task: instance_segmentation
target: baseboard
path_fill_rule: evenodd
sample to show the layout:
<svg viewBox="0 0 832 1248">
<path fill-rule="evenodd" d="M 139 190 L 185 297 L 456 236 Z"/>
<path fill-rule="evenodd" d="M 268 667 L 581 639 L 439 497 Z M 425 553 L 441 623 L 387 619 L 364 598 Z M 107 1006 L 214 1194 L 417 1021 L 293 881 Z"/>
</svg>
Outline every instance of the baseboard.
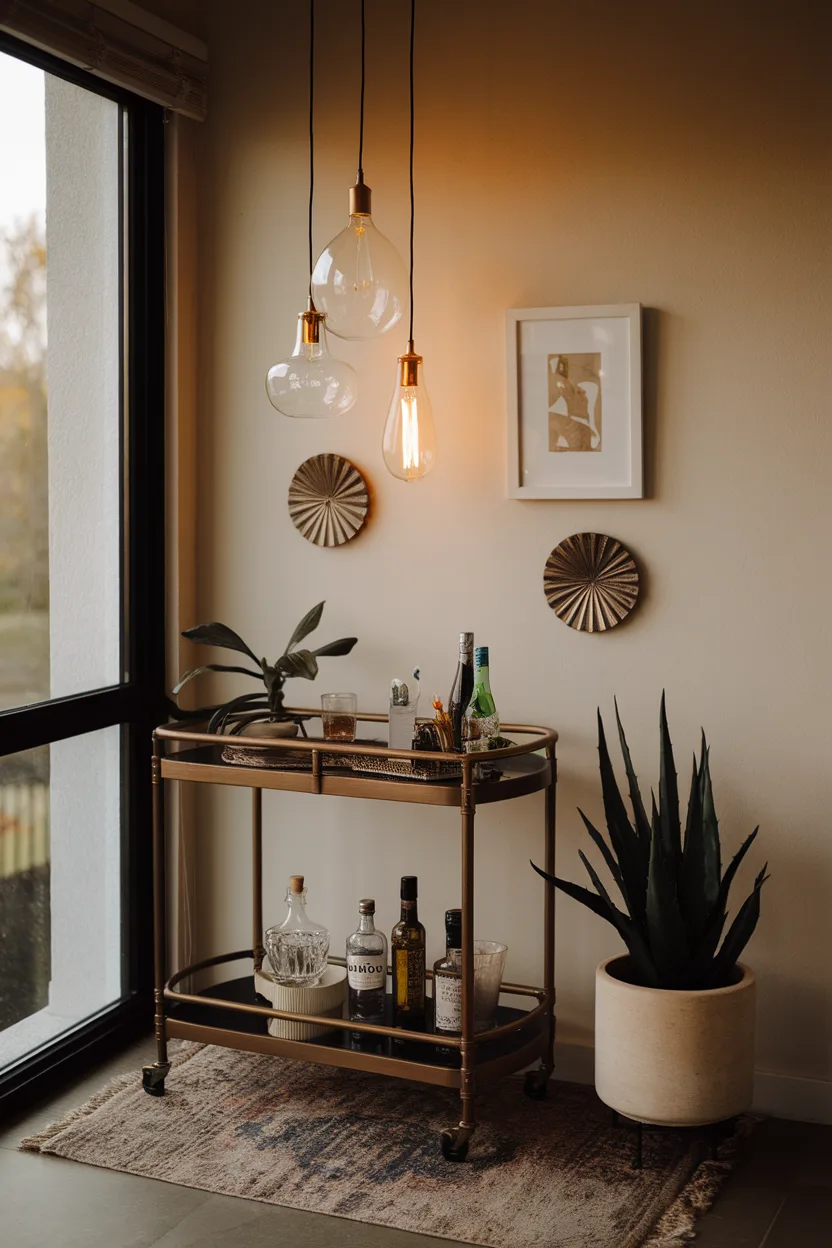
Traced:
<svg viewBox="0 0 832 1248">
<path fill-rule="evenodd" d="M 777 1117 L 809 1122 L 832 1124 L 832 1082 L 791 1076 L 758 1070 L 755 1074 L 755 1089 L 754 1110 Z M 566 1081 L 590 1084 L 594 1082 L 594 1049 L 588 1045 L 558 1043 L 555 1050 L 555 1077 Z"/>
</svg>

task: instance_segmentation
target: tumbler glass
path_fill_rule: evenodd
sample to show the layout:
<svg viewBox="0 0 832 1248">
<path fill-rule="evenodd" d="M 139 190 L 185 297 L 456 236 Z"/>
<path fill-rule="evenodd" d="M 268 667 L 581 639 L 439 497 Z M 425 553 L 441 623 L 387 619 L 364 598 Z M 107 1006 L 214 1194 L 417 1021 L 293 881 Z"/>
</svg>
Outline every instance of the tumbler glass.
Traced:
<svg viewBox="0 0 832 1248">
<path fill-rule="evenodd" d="M 321 696 L 323 732 L 324 738 L 331 741 L 354 742 L 356 733 L 357 695 L 353 693 L 329 693 Z"/>
<path fill-rule="evenodd" d="M 507 945 L 498 942 L 481 940 L 474 940 L 474 1005 L 475 1031 L 480 1032 L 492 1027 L 497 1009 L 507 954 Z"/>
</svg>

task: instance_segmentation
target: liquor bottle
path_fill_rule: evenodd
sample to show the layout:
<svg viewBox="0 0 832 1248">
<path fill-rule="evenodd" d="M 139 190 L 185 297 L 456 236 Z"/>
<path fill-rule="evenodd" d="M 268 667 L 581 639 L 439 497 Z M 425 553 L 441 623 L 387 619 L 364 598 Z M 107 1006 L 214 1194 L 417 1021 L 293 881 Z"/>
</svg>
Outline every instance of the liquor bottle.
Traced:
<svg viewBox="0 0 832 1248">
<path fill-rule="evenodd" d="M 277 982 L 283 985 L 304 986 L 318 983 L 326 969 L 330 938 L 326 928 L 308 918 L 305 908 L 307 893 L 302 875 L 292 875 L 286 895 L 288 912 L 282 924 L 271 927 L 266 931 L 266 944 Z"/>
<path fill-rule="evenodd" d="M 474 648 L 474 634 L 469 632 L 460 633 L 459 646 L 459 660 L 451 691 L 448 700 L 448 713 L 452 723 L 455 749 L 462 750 L 463 746 L 462 732 L 464 715 L 470 700 L 474 684 L 473 654 Z"/>
<path fill-rule="evenodd" d="M 489 654 L 488 647 L 476 647 L 475 654 L 474 687 L 463 719 L 463 744 L 466 752 L 480 752 L 489 750 L 491 741 L 500 736 L 500 720 L 490 688 L 489 671 Z"/>
<path fill-rule="evenodd" d="M 446 937 L 446 955 L 434 964 L 433 975 L 434 1024 L 436 1032 L 453 1035 L 461 1035 L 462 1025 L 462 910 L 453 908 L 445 913 Z"/>
<path fill-rule="evenodd" d="M 374 927 L 375 903 L 373 899 L 362 899 L 359 903 L 359 925 L 355 932 L 347 938 L 346 946 L 349 1016 L 351 1020 L 368 1021 L 378 1021 L 384 1019 L 387 964 L 387 940 L 385 935 Z"/>
<path fill-rule="evenodd" d="M 394 1017 L 396 1024 L 406 1027 L 423 1022 L 425 1011 L 425 929 L 418 919 L 417 906 L 417 876 L 404 876 L 401 880 L 401 919 L 392 930 L 391 943 Z"/>
</svg>

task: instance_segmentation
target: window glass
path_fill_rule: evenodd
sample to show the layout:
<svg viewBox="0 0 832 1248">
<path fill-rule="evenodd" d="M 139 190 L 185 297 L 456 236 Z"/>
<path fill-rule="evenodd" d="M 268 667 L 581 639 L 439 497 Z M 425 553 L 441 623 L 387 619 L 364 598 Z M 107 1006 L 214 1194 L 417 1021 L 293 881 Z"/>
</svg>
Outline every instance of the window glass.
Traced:
<svg viewBox="0 0 832 1248">
<path fill-rule="evenodd" d="M 0 759 L 0 1070 L 120 998 L 122 994 L 120 758 L 120 728 L 116 726 Z"/>
<path fill-rule="evenodd" d="M 119 105 L 0 52 L 0 346 L 0 710 L 114 684 L 121 680 L 120 575 L 121 516 L 120 493 L 122 238 L 122 132 Z"/>
</svg>

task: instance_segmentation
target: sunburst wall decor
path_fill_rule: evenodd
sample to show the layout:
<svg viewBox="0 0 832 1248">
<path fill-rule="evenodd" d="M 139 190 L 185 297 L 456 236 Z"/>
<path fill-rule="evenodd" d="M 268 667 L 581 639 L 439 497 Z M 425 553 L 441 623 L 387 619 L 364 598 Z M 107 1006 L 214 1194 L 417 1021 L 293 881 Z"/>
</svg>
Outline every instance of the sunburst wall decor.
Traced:
<svg viewBox="0 0 832 1248">
<path fill-rule="evenodd" d="M 356 536 L 366 522 L 369 510 L 369 492 L 367 482 L 354 464 L 339 455 L 328 453 L 312 457 L 300 465 L 291 482 L 288 497 L 289 514 L 298 531 L 308 540 L 319 546 L 334 547 L 346 543 Z"/>
<path fill-rule="evenodd" d="M 565 539 L 553 550 L 546 563 L 544 573 L 544 589 L 548 603 L 562 621 L 577 630 L 591 632 L 605 631 L 620 623 L 634 609 L 639 593 L 639 574 L 631 554 L 615 539 L 598 533 L 579 533 Z"/>
</svg>

